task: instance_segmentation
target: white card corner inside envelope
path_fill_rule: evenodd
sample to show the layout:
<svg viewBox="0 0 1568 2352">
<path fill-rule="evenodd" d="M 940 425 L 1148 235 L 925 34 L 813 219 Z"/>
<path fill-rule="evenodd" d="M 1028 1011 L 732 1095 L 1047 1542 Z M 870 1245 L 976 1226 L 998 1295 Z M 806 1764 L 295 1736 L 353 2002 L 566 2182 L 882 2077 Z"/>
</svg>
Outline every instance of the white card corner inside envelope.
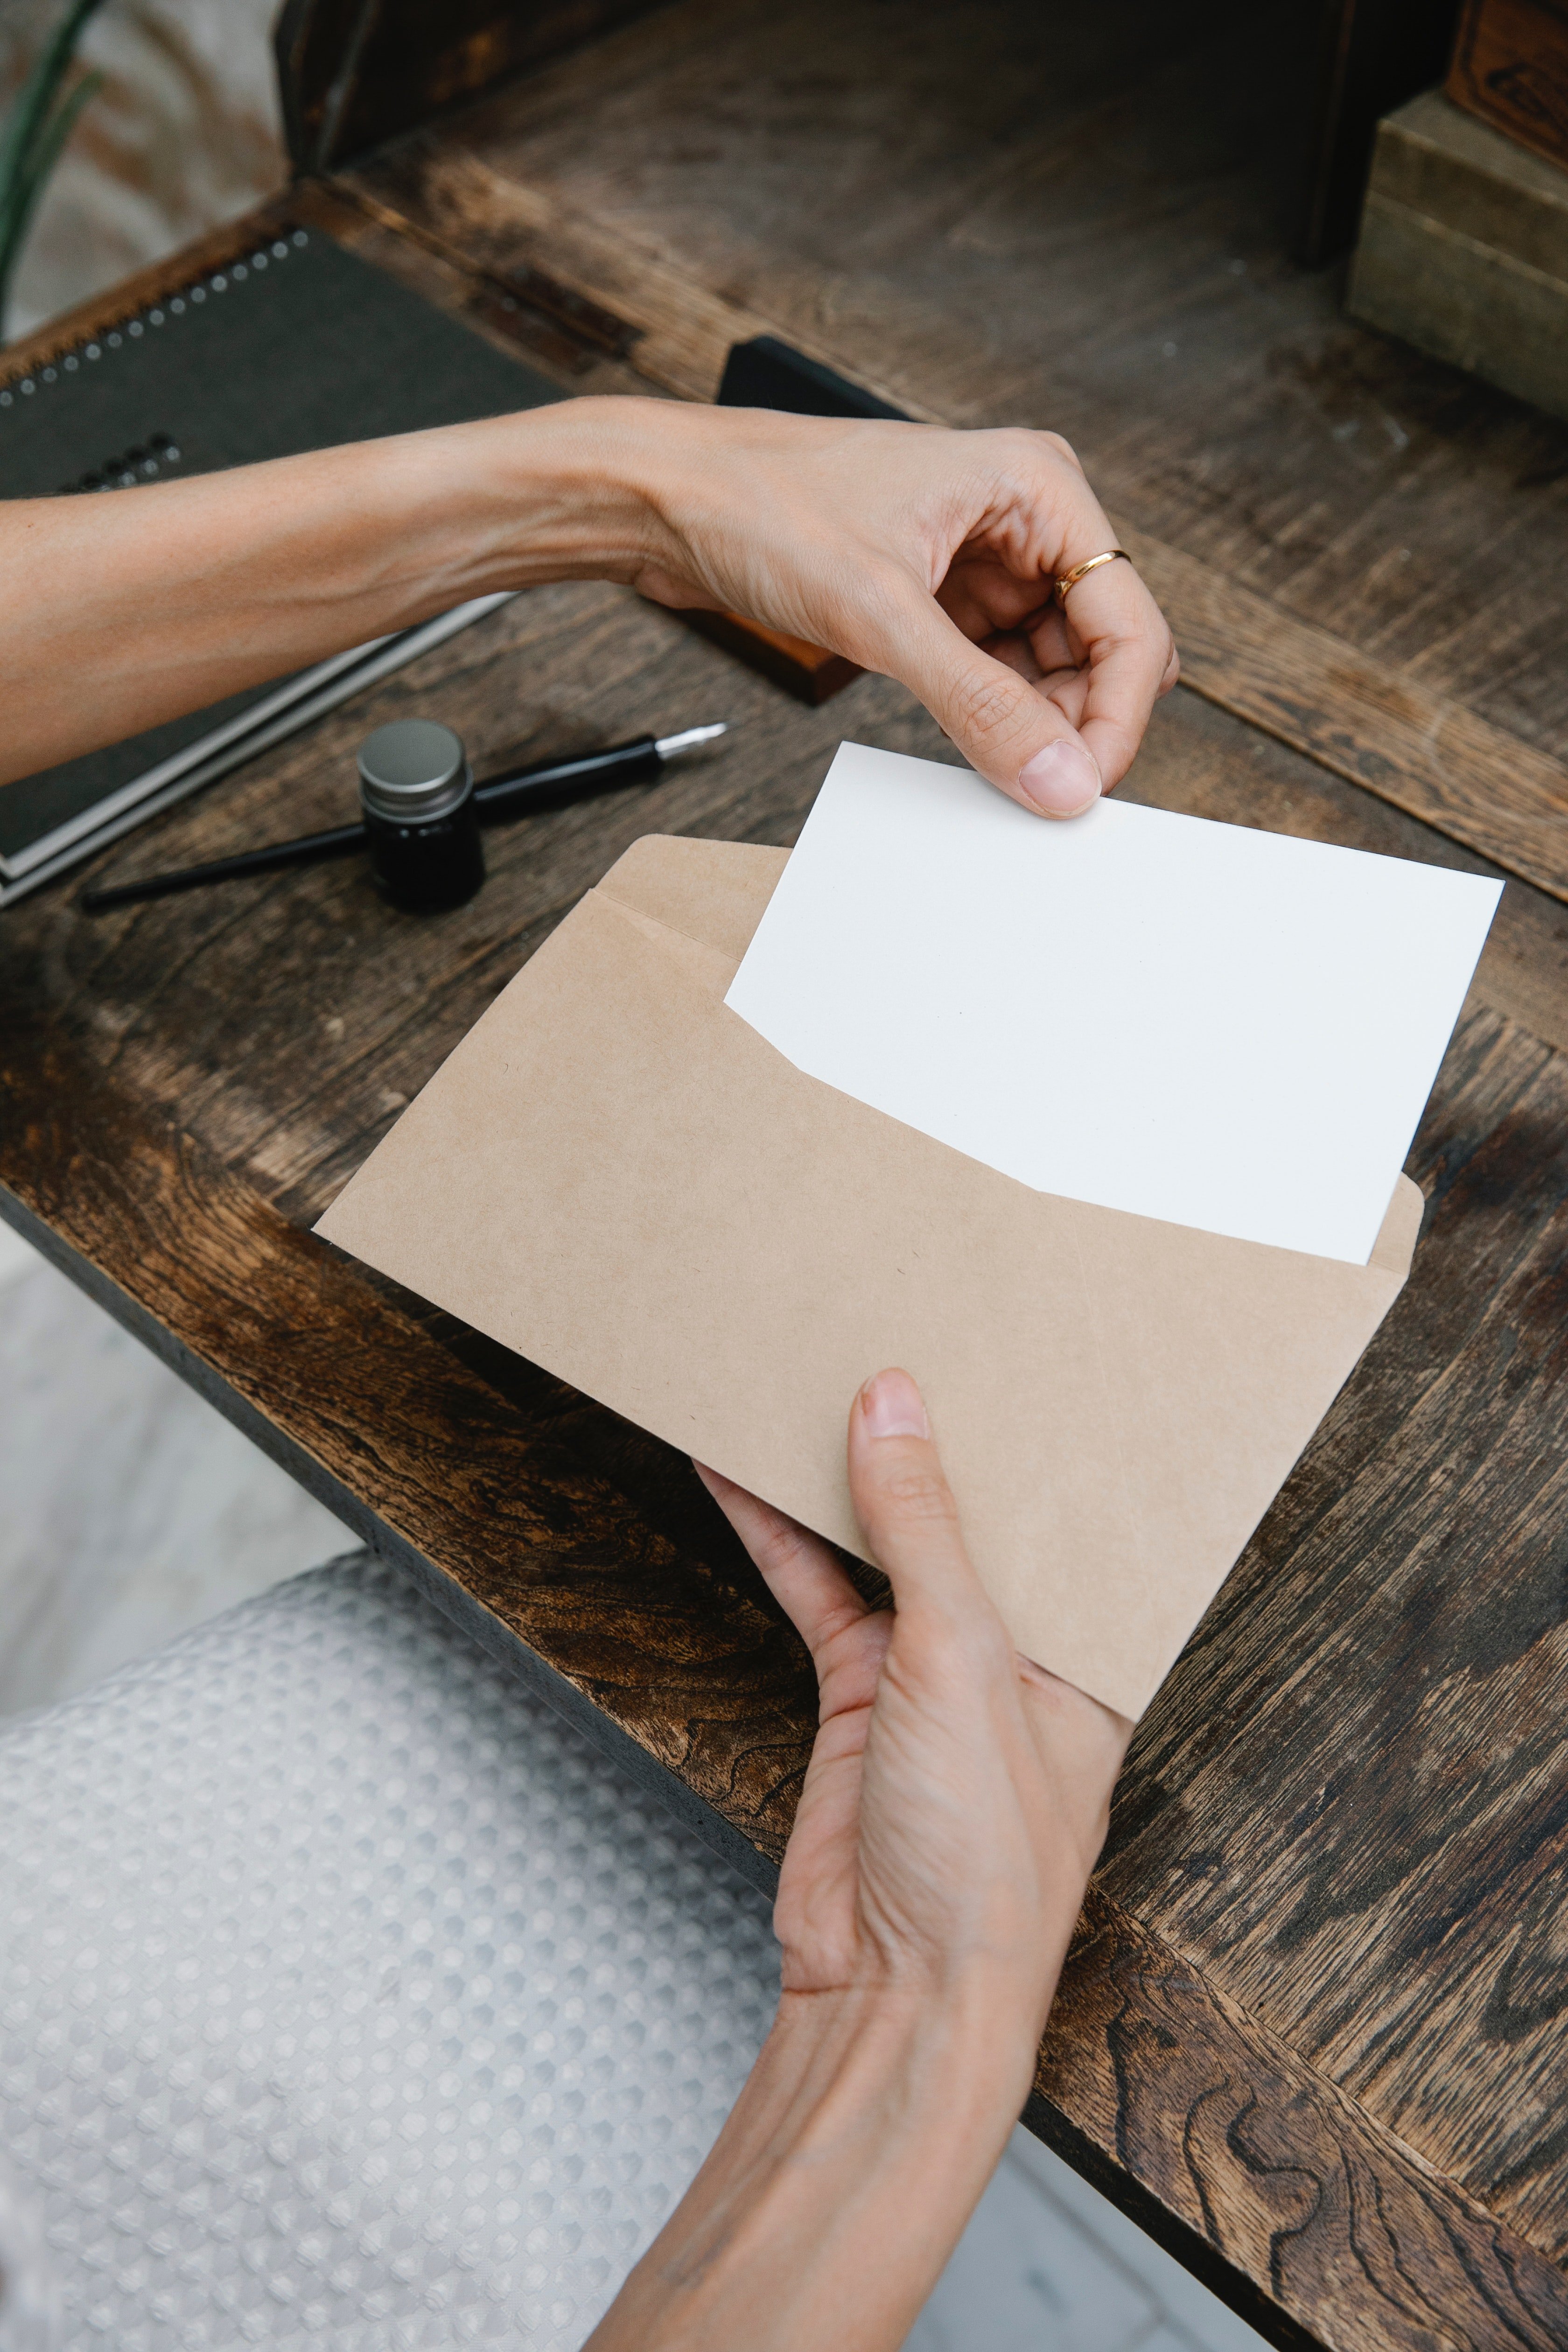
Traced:
<svg viewBox="0 0 1568 2352">
<path fill-rule="evenodd" d="M 1482 948 L 1502 885 L 1487 877 L 1107 799 L 1066 824 L 1036 818 L 968 771 L 848 743 L 841 748 L 725 1002 L 801 1070 L 1037 1190 L 1216 1234 L 1365 1265 Z"/>
</svg>

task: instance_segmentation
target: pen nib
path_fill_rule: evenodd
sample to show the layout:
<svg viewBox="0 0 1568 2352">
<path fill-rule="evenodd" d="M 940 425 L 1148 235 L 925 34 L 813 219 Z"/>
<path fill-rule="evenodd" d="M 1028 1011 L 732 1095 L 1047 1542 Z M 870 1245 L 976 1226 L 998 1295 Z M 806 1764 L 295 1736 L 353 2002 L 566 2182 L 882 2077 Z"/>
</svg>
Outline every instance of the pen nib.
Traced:
<svg viewBox="0 0 1568 2352">
<path fill-rule="evenodd" d="M 657 740 L 656 751 L 662 761 L 717 738 L 728 731 L 727 721 L 693 728 L 669 737 Z"/>
</svg>

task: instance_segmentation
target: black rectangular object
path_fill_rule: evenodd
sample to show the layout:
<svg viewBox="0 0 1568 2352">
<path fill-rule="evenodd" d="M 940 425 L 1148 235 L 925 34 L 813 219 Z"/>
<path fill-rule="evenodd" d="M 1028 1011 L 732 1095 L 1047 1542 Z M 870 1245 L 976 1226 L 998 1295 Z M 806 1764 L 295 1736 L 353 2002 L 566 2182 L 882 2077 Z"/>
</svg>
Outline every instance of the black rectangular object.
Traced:
<svg viewBox="0 0 1568 2352">
<path fill-rule="evenodd" d="M 100 337 L 89 339 L 29 376 L 0 388 L 0 497 L 15 499 L 79 490 L 84 482 L 166 479 L 544 404 L 563 396 L 554 384 L 321 234 L 294 228 Z M 0 856 L 13 856 L 275 689 L 277 681 L 0 789 Z"/>
<path fill-rule="evenodd" d="M 810 359 L 776 337 L 763 335 L 731 347 L 715 404 L 769 409 L 797 415 L 910 421 L 902 412 L 824 364 Z"/>
</svg>

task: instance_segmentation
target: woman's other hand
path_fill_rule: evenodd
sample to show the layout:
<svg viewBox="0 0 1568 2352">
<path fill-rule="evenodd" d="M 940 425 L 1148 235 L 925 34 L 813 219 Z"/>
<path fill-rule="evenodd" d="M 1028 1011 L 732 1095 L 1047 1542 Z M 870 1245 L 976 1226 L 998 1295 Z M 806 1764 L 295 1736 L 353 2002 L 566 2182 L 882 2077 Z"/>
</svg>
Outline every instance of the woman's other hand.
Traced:
<svg viewBox="0 0 1568 2352">
<path fill-rule="evenodd" d="M 1020 2105 L 1065 1949 L 1105 1832 L 1110 1791 L 1131 1727 L 1125 1720 L 1016 1653 L 970 1562 L 918 1388 L 906 1372 L 888 1370 L 864 1386 L 851 1408 L 848 1454 L 852 1497 L 870 1550 L 890 1580 L 897 1612 L 868 1608 L 826 1543 L 712 1471 L 700 1473 L 813 1654 L 820 1689 L 820 1724 L 781 1874 L 775 1916 L 785 1998 L 850 1988 L 911 1998 L 964 1998 L 983 1985 L 988 2006 L 1016 2027 Z"/>
<path fill-rule="evenodd" d="M 826 1544 L 724 1479 L 701 1474 L 814 1654 L 821 1691 L 820 1723 L 781 1874 L 774 1922 L 784 1952 L 778 2018 L 721 2133 L 690 2188 L 590 2339 L 592 2352 L 795 2352 L 826 2344 L 898 2352 L 969 2218 L 1027 2095 L 1039 2036 L 1106 1822 L 1110 1795 L 1131 1726 L 1016 1654 L 969 1562 L 917 1388 L 896 1370 L 868 1382 L 850 1412 L 851 1489 L 868 1546 L 891 1582 L 897 1611 L 868 1609 Z"/>
<path fill-rule="evenodd" d="M 910 424 L 797 418 L 764 412 L 627 403 L 615 429 L 627 435 L 632 472 L 657 511 L 659 526 L 648 560 L 632 575 L 644 593 L 668 604 L 724 606 L 837 651 L 910 688 L 976 770 L 1025 805 L 1055 816 L 1074 815 L 1121 780 L 1138 750 L 1154 701 L 1175 683 L 1180 669 L 1170 628 L 1131 562 L 1108 562 L 1080 580 L 1059 608 L 1053 581 L 1117 541 L 1069 445 L 1055 434 L 1018 429 L 961 432 Z"/>
</svg>

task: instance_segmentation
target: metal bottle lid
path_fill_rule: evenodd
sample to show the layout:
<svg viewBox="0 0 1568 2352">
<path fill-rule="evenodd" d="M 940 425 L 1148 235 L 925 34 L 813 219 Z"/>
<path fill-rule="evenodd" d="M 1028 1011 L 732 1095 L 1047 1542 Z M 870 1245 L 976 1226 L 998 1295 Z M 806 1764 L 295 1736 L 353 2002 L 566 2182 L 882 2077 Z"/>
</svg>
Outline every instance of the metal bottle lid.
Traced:
<svg viewBox="0 0 1568 2352">
<path fill-rule="evenodd" d="M 357 754 L 362 802 L 368 813 L 399 824 L 425 823 L 447 813 L 463 800 L 471 781 L 463 742 L 452 730 L 437 722 L 407 719 L 383 726 L 363 741 Z"/>
</svg>

